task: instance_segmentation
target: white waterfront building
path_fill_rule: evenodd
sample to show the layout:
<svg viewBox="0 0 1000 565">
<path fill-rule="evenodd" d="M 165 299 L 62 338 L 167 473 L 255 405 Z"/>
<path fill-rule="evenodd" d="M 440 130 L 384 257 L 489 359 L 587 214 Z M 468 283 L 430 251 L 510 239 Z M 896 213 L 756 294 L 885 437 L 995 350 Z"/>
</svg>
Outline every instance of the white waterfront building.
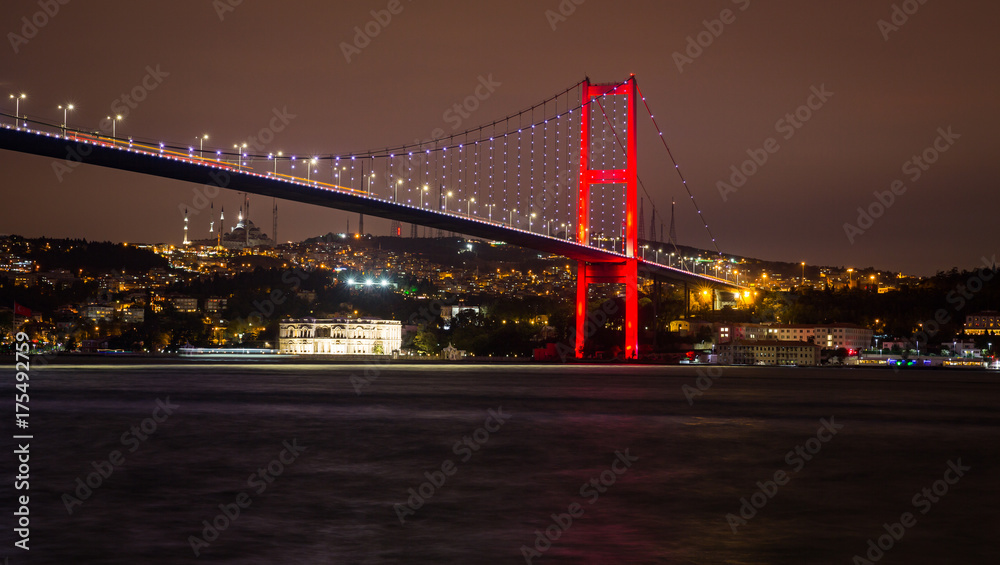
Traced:
<svg viewBox="0 0 1000 565">
<path fill-rule="evenodd" d="M 322 319 L 307 318 L 283 320 L 279 325 L 279 351 L 283 354 L 373 355 L 392 355 L 401 349 L 402 341 L 401 337 L 402 329 L 400 321 L 362 318 L 356 319 Z"/>
</svg>

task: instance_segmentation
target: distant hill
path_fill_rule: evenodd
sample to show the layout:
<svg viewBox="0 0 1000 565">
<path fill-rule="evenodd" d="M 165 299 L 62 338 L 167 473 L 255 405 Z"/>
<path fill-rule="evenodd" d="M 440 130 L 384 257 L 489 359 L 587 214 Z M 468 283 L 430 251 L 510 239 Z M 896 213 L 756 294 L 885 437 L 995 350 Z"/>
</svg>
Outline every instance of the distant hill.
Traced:
<svg viewBox="0 0 1000 565">
<path fill-rule="evenodd" d="M 154 268 L 169 268 L 169 262 L 164 258 L 148 250 L 111 242 L 89 242 L 84 239 L 25 238 L 18 236 L 9 236 L 8 241 L 10 251 L 24 258 L 34 260 L 42 271 L 49 271 L 55 269 L 66 269 L 72 271 L 84 270 L 90 272 L 101 272 L 115 270 L 144 271 Z"/>
</svg>

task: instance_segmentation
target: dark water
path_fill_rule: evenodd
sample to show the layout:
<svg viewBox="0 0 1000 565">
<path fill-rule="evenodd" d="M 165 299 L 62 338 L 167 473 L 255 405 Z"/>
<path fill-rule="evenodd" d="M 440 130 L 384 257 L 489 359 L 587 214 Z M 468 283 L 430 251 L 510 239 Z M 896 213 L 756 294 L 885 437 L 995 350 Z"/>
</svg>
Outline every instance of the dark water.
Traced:
<svg viewBox="0 0 1000 565">
<path fill-rule="evenodd" d="M 996 563 L 1000 520 L 1000 375 L 995 373 L 729 368 L 689 405 L 681 386 L 697 386 L 695 368 L 586 366 L 391 366 L 368 372 L 374 379 L 357 394 L 349 376 L 364 376 L 365 366 L 191 364 L 166 366 L 55 366 L 34 370 L 31 385 L 30 552 L 12 548 L 13 460 L 10 432 L 3 438 L 3 554 L 13 563 L 269 563 L 525 563 L 522 546 L 539 552 L 531 563 L 850 564 L 907 511 L 914 516 L 890 549 L 871 553 L 879 564 Z M 759 491 L 758 480 L 774 495 L 757 494 L 762 507 L 734 533 L 726 518 Z M 111 475 L 67 513 L 78 479 L 95 472 L 92 461 Z M 203 520 L 226 527 L 195 558 L 191 536 L 205 536 Z M 168 398 L 177 408 L 157 409 L 141 440 L 130 432 Z M 411 488 L 431 495 L 417 510 L 406 507 Z M 237 500 L 249 504 L 232 520 L 218 508 L 238 509 Z M 13 407 L 5 401 L 4 430 L 11 430 Z M 555 539 L 549 547 L 534 534 L 547 529 Z M 948 472 L 949 464 L 961 461 L 964 477 Z M 819 432 L 824 417 L 838 433 Z M 122 452 L 118 464 L 104 463 L 114 451 Z M 766 485 L 779 472 L 786 484 Z M 491 408 L 506 421 L 487 420 Z M 458 444 L 466 435 L 476 450 Z M 802 445 L 809 462 L 793 452 Z M 593 477 L 604 493 L 587 484 Z"/>
</svg>

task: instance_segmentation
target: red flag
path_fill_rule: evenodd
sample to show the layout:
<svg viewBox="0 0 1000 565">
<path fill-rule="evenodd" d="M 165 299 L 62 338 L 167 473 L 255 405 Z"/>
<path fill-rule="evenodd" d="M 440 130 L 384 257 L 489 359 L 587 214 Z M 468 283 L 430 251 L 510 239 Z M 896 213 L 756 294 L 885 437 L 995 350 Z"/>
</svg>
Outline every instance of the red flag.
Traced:
<svg viewBox="0 0 1000 565">
<path fill-rule="evenodd" d="M 15 315 L 30 317 L 32 312 L 29 308 L 20 305 L 16 303 L 14 305 L 14 311 Z"/>
</svg>

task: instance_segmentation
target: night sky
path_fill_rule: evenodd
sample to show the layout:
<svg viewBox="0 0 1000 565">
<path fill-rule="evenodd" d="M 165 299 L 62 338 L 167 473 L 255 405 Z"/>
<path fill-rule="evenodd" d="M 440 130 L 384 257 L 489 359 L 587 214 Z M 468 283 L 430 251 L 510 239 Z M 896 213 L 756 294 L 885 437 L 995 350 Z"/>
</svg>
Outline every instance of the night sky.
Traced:
<svg viewBox="0 0 1000 565">
<path fill-rule="evenodd" d="M 414 142 L 441 128 L 451 133 L 522 110 L 588 76 L 596 82 L 618 82 L 634 72 L 724 252 L 775 260 L 898 270 L 924 275 L 955 267 L 972 268 L 997 251 L 998 104 L 999 3 L 982 1 L 907 0 L 796 1 L 726 0 L 624 2 L 577 0 L 551 1 L 459 2 L 264 2 L 212 0 L 164 2 L 68 1 L 33 34 L 23 24 L 42 10 L 37 0 L 5 0 L 0 26 L 7 39 L 0 51 L 0 80 L 5 113 L 15 111 L 8 94 L 26 92 L 22 113 L 59 123 L 59 104 L 74 103 L 69 124 L 94 130 L 153 69 L 160 78 L 118 127 L 118 134 L 190 144 L 207 132 L 210 146 L 231 147 L 266 126 L 275 108 L 296 115 L 267 148 L 297 154 L 341 153 Z M 180 242 L 182 235 L 181 203 L 191 201 L 194 185 L 95 167 L 79 167 L 59 181 L 49 159 L 1 151 L 3 204 L 0 208 L 0 233 L 137 242 Z M 712 248 L 680 183 L 665 167 L 667 157 L 647 123 L 640 130 L 640 173 L 662 213 L 676 197 L 680 243 Z M 289 202 L 280 204 L 279 236 L 283 242 L 356 227 L 356 215 Z M 456 131 L 443 113 L 473 92 L 482 76 L 501 84 Z M 370 43 L 347 60 L 342 45 L 391 4 L 397 12 Z M 738 190 L 719 188 L 770 137 L 779 147 Z M 844 231 L 898 180 L 906 187 L 867 229 Z M 798 129 L 789 129 L 778 121 L 810 101 L 815 105 Z M 909 160 L 935 145 L 944 149 L 925 170 Z M 270 232 L 269 199 L 261 198 L 254 219 Z M 215 201 L 233 215 L 241 197 L 228 190 Z M 387 234 L 388 221 L 366 220 L 367 232 Z M 705 29 L 724 12 L 729 10 L 717 38 Z M 700 34 L 706 47 L 690 47 Z"/>
</svg>

